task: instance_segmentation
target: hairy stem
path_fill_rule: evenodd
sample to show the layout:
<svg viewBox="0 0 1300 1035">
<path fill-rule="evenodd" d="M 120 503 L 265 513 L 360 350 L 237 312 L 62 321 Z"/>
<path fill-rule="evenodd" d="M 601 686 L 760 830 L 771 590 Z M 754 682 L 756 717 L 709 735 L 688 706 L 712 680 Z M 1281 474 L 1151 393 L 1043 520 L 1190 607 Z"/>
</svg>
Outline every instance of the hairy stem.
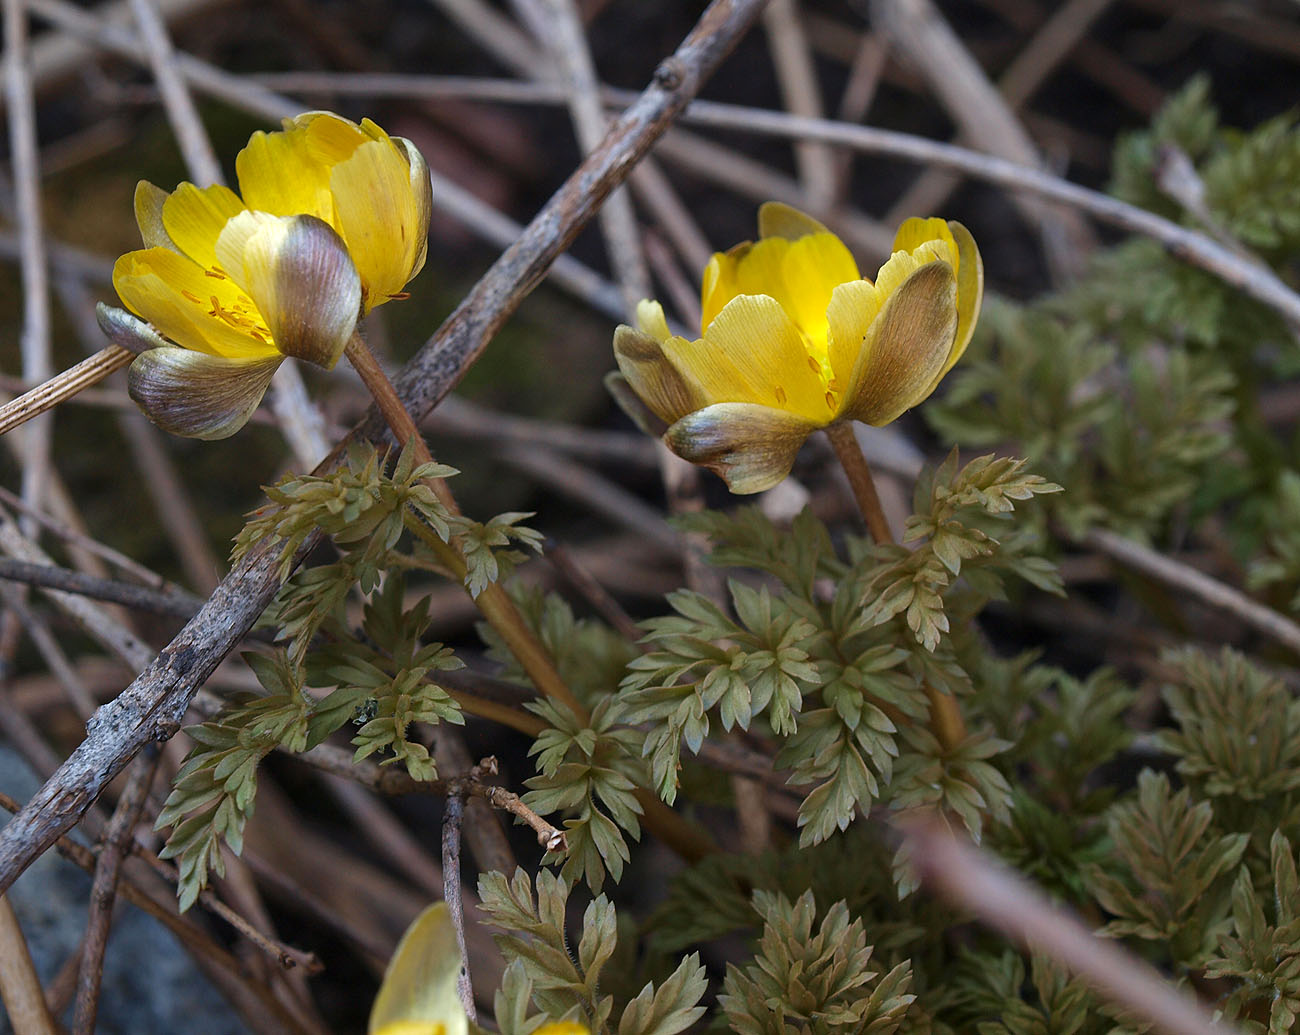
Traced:
<svg viewBox="0 0 1300 1035">
<path fill-rule="evenodd" d="M 895 541 L 883 511 L 870 468 L 861 450 L 850 422 L 846 421 L 826 427 L 826 434 L 847 476 L 855 498 L 872 538 L 878 543 L 891 543 Z M 924 688 L 929 701 L 931 731 L 945 751 L 952 750 L 964 740 L 968 733 L 956 698 L 933 687 L 927 683 Z"/>
</svg>

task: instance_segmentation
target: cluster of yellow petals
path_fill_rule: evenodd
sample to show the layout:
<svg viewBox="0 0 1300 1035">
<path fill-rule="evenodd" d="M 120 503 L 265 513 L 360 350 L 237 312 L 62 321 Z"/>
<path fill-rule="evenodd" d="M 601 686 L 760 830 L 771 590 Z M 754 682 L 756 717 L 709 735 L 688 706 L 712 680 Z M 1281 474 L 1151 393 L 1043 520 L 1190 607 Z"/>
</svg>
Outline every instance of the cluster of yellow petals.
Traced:
<svg viewBox="0 0 1300 1035">
<path fill-rule="evenodd" d="M 692 340 L 670 333 L 660 304 L 644 300 L 637 308 L 637 327 L 619 326 L 613 344 L 624 382 L 668 428 L 663 439 L 675 453 L 718 472 L 736 493 L 769 489 L 788 474 L 799 446 L 812 431 L 846 419 L 883 426 L 926 398 L 962 354 L 972 334 L 982 300 L 983 276 L 980 253 L 964 225 L 939 219 L 909 219 L 898 229 L 892 254 L 873 282 L 862 277 L 848 248 L 820 223 L 786 205 L 768 202 L 759 212 L 760 239 L 714 255 L 703 273 L 701 338 Z"/>
<path fill-rule="evenodd" d="M 122 255 L 114 267 L 113 283 L 127 311 L 101 309 L 101 324 L 115 341 L 140 353 L 129 374 L 131 395 L 154 422 L 175 433 L 202 438 L 222 438 L 238 429 L 257 406 L 277 366 L 287 356 L 330 368 L 339 360 L 361 314 L 397 296 L 424 264 L 432 199 L 427 165 L 411 142 L 389 135 L 368 119 L 359 124 L 327 112 L 311 112 L 285 122 L 282 132 L 256 132 L 235 160 L 240 194 L 218 184 L 200 188 L 186 182 L 170 193 L 143 181 L 136 187 L 135 210 L 145 248 Z"/>
</svg>

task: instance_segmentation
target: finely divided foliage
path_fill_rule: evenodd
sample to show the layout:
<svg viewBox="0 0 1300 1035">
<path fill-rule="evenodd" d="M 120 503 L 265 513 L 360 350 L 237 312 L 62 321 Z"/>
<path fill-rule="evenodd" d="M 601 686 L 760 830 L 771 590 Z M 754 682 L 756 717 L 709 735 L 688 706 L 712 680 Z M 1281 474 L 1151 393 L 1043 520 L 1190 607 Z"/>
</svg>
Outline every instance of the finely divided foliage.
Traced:
<svg viewBox="0 0 1300 1035">
<path fill-rule="evenodd" d="M 1076 658 L 1000 657 L 974 620 L 988 605 L 1013 594 L 1061 593 L 1050 537 L 1105 526 L 1160 542 L 1214 514 L 1224 542 L 1283 608 L 1300 590 L 1300 468 L 1251 401 L 1259 384 L 1300 370 L 1276 317 L 1142 240 L 1105 250 L 1072 289 L 1030 306 L 990 301 L 969 352 L 924 413 L 946 442 L 989 453 L 961 463 L 956 453 L 919 479 L 903 545 L 879 545 L 838 534 L 807 510 L 784 528 L 753 507 L 692 515 L 680 524 L 706 539 L 729 580 L 723 601 L 684 589 L 671 594 L 634 644 L 551 593 L 512 587 L 517 605 L 589 718 L 547 698 L 525 705 L 545 726 L 533 740 L 526 802 L 567 831 L 570 852 L 546 857 L 559 873 L 482 874 L 479 895 L 507 964 L 494 1015 L 503 1035 L 529 1035 L 545 1018 L 575 1020 L 601 1035 L 674 1035 L 702 1020 L 747 1035 L 850 1032 L 1111 1033 L 1143 1030 L 1045 958 L 1017 951 L 914 890 L 916 875 L 867 815 L 937 807 L 1099 929 L 1205 997 L 1249 1035 L 1290 1031 L 1300 1008 L 1300 929 L 1296 847 L 1300 842 L 1300 704 L 1282 677 L 1233 650 L 1170 649 L 1160 657 L 1163 708 L 1106 668 L 1080 672 Z M 235 699 L 203 725 L 159 822 L 175 826 L 166 852 L 181 864 L 181 905 L 191 904 L 254 808 L 257 764 L 274 748 L 298 752 L 346 729 L 356 751 L 428 780 L 435 772 L 419 727 L 463 718 L 438 675 L 460 664 L 443 643 L 427 642 L 428 600 L 412 601 L 407 584 L 438 566 L 430 542 L 456 542 L 466 560 L 465 586 L 479 595 L 540 541 L 513 512 L 480 524 L 446 511 L 426 481 L 454 471 L 356 448 L 334 475 L 284 479 L 236 543 L 236 553 L 273 534 L 286 583 L 267 619 L 281 648 L 251 660 L 265 694 Z M 1300 255 L 1296 191 L 1300 133 L 1289 117 L 1242 135 L 1222 129 L 1200 85 L 1175 97 L 1151 130 L 1125 140 L 1116 159 L 1116 192 L 1173 217 L 1195 221 L 1150 187 L 1159 148 L 1179 145 L 1203 176 L 1208 214 L 1280 268 Z M 602 891 L 647 881 L 636 853 L 648 790 L 684 809 L 737 805 L 706 749 L 727 738 L 763 746 L 785 783 L 762 788 L 797 812 L 799 840 L 750 855 L 718 853 L 674 873 L 637 937 Z M 933 694 L 958 697 L 968 730 L 945 747 L 928 728 Z M 481 634 L 504 679 L 532 686 L 499 637 L 486 627 Z M 321 531 L 337 554 L 288 578 L 300 550 Z M 696 951 L 725 938 L 733 961 L 709 975 Z"/>
</svg>

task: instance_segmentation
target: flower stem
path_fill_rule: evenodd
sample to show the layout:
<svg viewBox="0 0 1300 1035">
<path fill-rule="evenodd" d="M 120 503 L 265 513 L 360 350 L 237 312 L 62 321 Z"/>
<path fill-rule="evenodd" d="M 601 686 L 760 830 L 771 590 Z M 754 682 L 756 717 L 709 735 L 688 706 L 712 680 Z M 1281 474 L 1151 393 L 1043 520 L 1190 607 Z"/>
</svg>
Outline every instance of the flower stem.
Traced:
<svg viewBox="0 0 1300 1035">
<path fill-rule="evenodd" d="M 883 510 L 870 469 L 858 443 L 851 422 L 843 421 L 825 428 L 825 432 L 848 479 L 852 491 L 870 534 L 876 543 L 893 543 L 894 539 Z"/>
<path fill-rule="evenodd" d="M 891 543 L 895 541 L 883 511 L 870 468 L 861 450 L 850 422 L 846 421 L 829 426 L 825 431 L 847 476 L 854 495 L 872 538 L 878 543 Z M 924 686 L 930 706 L 930 723 L 931 731 L 945 751 L 950 751 L 959 745 L 967 736 L 966 726 L 956 698 L 933 687 L 927 682 Z"/>
<path fill-rule="evenodd" d="M 544 645 L 537 638 L 499 583 L 490 583 L 474 599 L 480 611 L 505 642 L 539 692 L 567 707 L 584 726 L 590 723 L 590 715 L 560 675 Z M 417 463 L 432 463 L 432 455 L 393 386 L 360 334 L 354 334 L 344 352 L 366 385 L 396 438 L 416 449 Z M 697 860 L 717 850 L 712 841 L 643 787 L 636 791 L 646 826 L 662 841 L 688 860 Z M 467 570 L 464 559 L 456 545 L 446 543 L 420 522 L 408 522 L 407 527 L 418 534 L 452 576 L 462 581 Z M 453 496 L 443 479 L 428 482 L 449 512 L 460 513 Z"/>
</svg>

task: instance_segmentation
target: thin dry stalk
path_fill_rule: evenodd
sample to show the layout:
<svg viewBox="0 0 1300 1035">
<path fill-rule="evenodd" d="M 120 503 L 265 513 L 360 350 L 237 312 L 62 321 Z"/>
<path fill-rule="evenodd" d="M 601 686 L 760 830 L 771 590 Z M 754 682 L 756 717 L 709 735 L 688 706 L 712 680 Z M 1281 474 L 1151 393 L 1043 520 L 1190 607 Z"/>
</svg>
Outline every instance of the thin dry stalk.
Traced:
<svg viewBox="0 0 1300 1035">
<path fill-rule="evenodd" d="M 152 649 L 100 607 L 84 597 L 58 590 L 48 589 L 44 593 L 61 609 L 80 624 L 83 629 L 124 662 L 131 670 L 136 671 L 148 664 L 154 655 Z M 44 566 L 53 566 L 51 559 L 42 549 L 23 536 L 8 514 L 0 510 L 0 550 L 21 561 Z"/>
<path fill-rule="evenodd" d="M 16 916 L 7 896 L 0 894 L 0 995 L 13 1028 L 24 1035 L 55 1035 L 58 1030 L 47 1008 L 41 985 Z"/>
<path fill-rule="evenodd" d="M 497 813 L 483 797 L 472 796 L 466 800 L 467 812 L 466 839 L 475 864 L 480 872 L 495 871 L 512 874 L 519 863 Z M 434 730 L 434 753 L 440 770 L 455 773 L 467 773 L 478 776 L 463 737 L 459 731 L 446 725 L 441 725 Z M 529 713 L 507 709 L 521 717 L 534 717 Z M 459 700 L 464 700 L 468 695 L 458 693 Z"/>
<path fill-rule="evenodd" d="M 45 380 L 35 387 L 0 406 L 0 435 L 7 433 L 89 387 L 97 384 L 110 374 L 128 365 L 134 358 L 134 353 L 115 345 L 111 345 L 73 366 Z"/>
<path fill-rule="evenodd" d="M 457 989 L 462 1005 L 472 1022 L 477 1020 L 469 968 L 469 960 L 466 946 L 460 875 L 460 836 L 464 807 L 464 798 L 455 792 L 446 798 L 442 828 L 441 847 L 444 889 L 443 895 L 456 937 L 461 963 L 457 977 Z"/>
<path fill-rule="evenodd" d="M 46 622 L 28 606 L 23 594 L 11 585 L 0 585 L 0 597 L 6 609 L 18 619 L 79 716 L 84 721 L 90 718 L 98 703 L 80 678 Z M 7 562 L 0 559 L 0 565 Z"/>
<path fill-rule="evenodd" d="M 193 616 L 203 604 L 202 599 L 177 589 L 162 591 L 125 582 L 97 577 L 57 566 L 0 558 L 0 579 L 35 586 L 56 589 L 98 600 L 120 604 L 129 608 L 174 617 L 187 619 Z"/>
<path fill-rule="evenodd" d="M 809 42 L 795 0 L 771 0 L 763 14 L 769 50 L 786 109 L 803 116 L 819 118 L 824 114 Z M 833 152 L 820 142 L 800 141 L 795 143 L 795 156 L 801 185 L 809 208 L 815 212 L 827 212 L 836 194 L 836 175 Z"/>
<path fill-rule="evenodd" d="M 580 147 L 585 154 L 599 145 L 606 129 L 607 119 L 599 98 L 599 83 L 581 17 L 573 0 L 521 0 L 521 4 L 539 20 L 545 33 L 538 42 L 549 43 L 561 81 L 568 92 L 569 108 Z M 632 314 L 638 301 L 651 295 L 649 273 L 631 200 L 624 187 L 610 193 L 598 214 L 610 263 L 623 293 L 625 311 Z"/>
<path fill-rule="evenodd" d="M 1083 536 L 1081 543 L 1104 554 L 1115 562 L 1143 573 L 1169 587 L 1186 594 L 1206 606 L 1233 616 L 1249 627 L 1300 655 L 1300 626 L 1282 614 L 1252 599 L 1244 593 L 1174 558 L 1166 556 L 1148 547 L 1106 529 L 1093 529 Z"/>
<path fill-rule="evenodd" d="M 123 860 L 133 844 L 133 830 L 139 819 L 157 770 L 161 752 L 156 745 L 151 745 L 138 756 L 134 769 L 110 820 L 95 867 L 86 930 L 82 941 L 73 1030 L 76 1035 L 91 1035 L 95 1027 L 104 959 Z"/>
<path fill-rule="evenodd" d="M 21 0 L 3 0 L 5 98 L 14 186 L 14 208 L 21 250 L 23 322 L 20 338 L 23 377 L 33 385 L 47 380 L 52 374 L 48 264 L 44 240 L 38 145 L 35 120 L 35 105 L 30 74 L 26 11 Z M 48 417 L 29 427 L 23 443 L 22 497 L 36 509 L 42 509 L 50 479 L 52 426 Z"/>
<path fill-rule="evenodd" d="M 1041 164 L 1035 145 L 992 83 L 930 0 L 875 0 L 871 7 L 873 24 L 889 37 L 896 50 L 908 56 L 967 138 L 993 153 L 1029 166 Z M 1083 260 L 1091 246 L 1092 233 L 1073 210 L 1051 209 L 1033 201 L 1020 201 L 1020 206 L 1031 226 L 1042 227 L 1049 261 L 1057 274 L 1070 278 L 1081 272 Z"/>
<path fill-rule="evenodd" d="M 1112 940 L 1097 937 L 1068 912 L 1052 904 L 1042 892 L 1019 875 L 1010 872 L 986 852 L 955 836 L 940 817 L 920 814 L 899 821 L 913 862 L 925 883 L 945 901 L 976 916 L 983 923 L 1002 932 L 1030 951 L 1041 952 L 1081 977 L 1101 995 L 1137 1015 L 1168 1035 L 1230 1035 L 1235 1030 L 1212 1019 L 1210 1011 L 1185 993 L 1170 986 L 1155 969 L 1137 957 L 1119 948 Z"/>
<path fill-rule="evenodd" d="M 242 964 L 191 921 L 177 914 L 173 889 L 161 884 L 144 887 L 132 879 L 119 885 L 121 897 L 163 924 L 193 956 L 209 976 L 214 978 L 250 1021 L 257 1020 L 259 1030 L 290 1032 L 317 1035 L 306 1030 L 285 1011 L 264 986 L 247 981 Z M 53 846 L 61 856 L 88 873 L 95 872 L 95 855 L 91 850 L 67 837 L 59 837 Z M 12 813 L 20 811 L 19 803 L 0 791 L 0 807 Z"/>
<path fill-rule="evenodd" d="M 191 178 L 200 187 L 224 182 L 220 165 L 186 84 L 177 70 L 174 49 L 163 18 L 152 0 L 129 0 L 130 10 L 139 31 L 164 108 Z"/>
</svg>

